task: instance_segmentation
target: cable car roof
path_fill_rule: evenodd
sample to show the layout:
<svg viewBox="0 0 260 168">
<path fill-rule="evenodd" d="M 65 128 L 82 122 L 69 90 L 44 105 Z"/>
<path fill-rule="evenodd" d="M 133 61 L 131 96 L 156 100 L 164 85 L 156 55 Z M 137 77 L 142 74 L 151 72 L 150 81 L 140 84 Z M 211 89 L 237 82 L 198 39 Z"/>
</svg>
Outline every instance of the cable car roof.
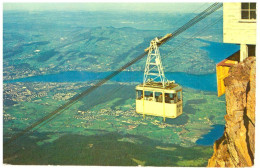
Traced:
<svg viewBox="0 0 260 168">
<path fill-rule="evenodd" d="M 175 93 L 182 90 L 182 87 L 179 85 L 175 83 L 171 82 L 163 88 L 163 86 L 161 82 L 151 82 L 147 83 L 145 85 L 141 84 L 140 84 L 136 86 L 136 90 L 154 91 L 159 91 L 163 92 L 162 91 L 170 93 Z"/>
</svg>

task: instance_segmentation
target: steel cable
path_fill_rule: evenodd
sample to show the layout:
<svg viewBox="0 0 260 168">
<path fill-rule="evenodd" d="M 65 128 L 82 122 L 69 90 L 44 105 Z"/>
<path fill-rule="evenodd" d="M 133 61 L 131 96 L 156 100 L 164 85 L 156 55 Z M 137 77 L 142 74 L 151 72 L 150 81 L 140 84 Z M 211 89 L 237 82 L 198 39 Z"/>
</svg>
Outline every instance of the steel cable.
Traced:
<svg viewBox="0 0 260 168">
<path fill-rule="evenodd" d="M 80 99 L 85 96 L 87 95 L 102 85 L 112 78 L 117 75 L 122 71 L 138 61 L 144 57 L 147 53 L 148 52 L 144 52 L 123 66 L 119 68 L 103 79 L 98 82 L 93 86 L 87 89 L 81 93 L 75 96 L 66 103 L 39 120 L 20 132 L 11 137 L 10 139 L 5 142 L 4 141 L 4 145 L 7 145 L 11 143 L 17 139 L 33 129 L 47 120 L 51 118 L 58 113 L 70 107 Z M 171 37 L 175 37 L 203 19 L 217 10 L 222 7 L 223 3 L 215 3 L 205 10 L 178 29 L 172 33 L 174 35 Z M 172 38 L 168 38 L 165 42 L 160 45 L 162 45 L 166 42 Z"/>
</svg>

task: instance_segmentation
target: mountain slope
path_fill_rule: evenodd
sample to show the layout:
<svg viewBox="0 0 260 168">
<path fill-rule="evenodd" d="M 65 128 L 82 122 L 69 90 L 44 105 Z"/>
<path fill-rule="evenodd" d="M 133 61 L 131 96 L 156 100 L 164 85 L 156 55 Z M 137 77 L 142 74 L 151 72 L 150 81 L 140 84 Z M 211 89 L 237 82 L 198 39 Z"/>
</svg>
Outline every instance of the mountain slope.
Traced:
<svg viewBox="0 0 260 168">
<path fill-rule="evenodd" d="M 256 84 L 255 80 L 256 76 L 256 61 L 255 57 L 249 57 L 243 62 L 233 66 L 229 71 L 230 75 L 229 77 L 225 78 L 226 94 L 226 105 L 227 113 L 225 117 L 226 122 L 224 135 L 220 139 L 215 142 L 214 147 L 214 153 L 208 163 L 208 167 L 246 167 L 254 165 L 255 141 L 255 90 Z"/>
</svg>

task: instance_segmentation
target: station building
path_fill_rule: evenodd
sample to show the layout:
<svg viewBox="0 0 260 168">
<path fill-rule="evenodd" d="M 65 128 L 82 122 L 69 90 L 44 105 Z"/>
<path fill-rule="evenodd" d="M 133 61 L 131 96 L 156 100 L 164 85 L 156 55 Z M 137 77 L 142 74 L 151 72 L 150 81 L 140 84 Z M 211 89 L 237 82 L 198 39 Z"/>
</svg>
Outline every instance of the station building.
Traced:
<svg viewBox="0 0 260 168">
<path fill-rule="evenodd" d="M 227 58 L 223 60 L 216 65 L 217 78 L 218 92 L 218 96 L 224 95 L 225 91 L 224 80 L 228 75 L 229 70 L 233 65 L 243 61 L 246 58 L 252 56 L 256 56 L 255 52 L 256 48 L 256 3 L 245 2 L 228 2 L 223 4 L 223 43 L 231 43 L 235 44 L 240 45 L 240 50 Z"/>
</svg>

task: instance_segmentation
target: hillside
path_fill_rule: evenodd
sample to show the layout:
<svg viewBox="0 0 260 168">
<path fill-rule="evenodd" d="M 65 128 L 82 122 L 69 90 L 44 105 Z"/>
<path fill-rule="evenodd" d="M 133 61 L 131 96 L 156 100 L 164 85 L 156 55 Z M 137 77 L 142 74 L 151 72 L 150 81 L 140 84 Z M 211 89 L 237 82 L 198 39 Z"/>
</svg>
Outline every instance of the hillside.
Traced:
<svg viewBox="0 0 260 168">
<path fill-rule="evenodd" d="M 186 20 L 176 22 L 173 26 L 171 22 L 179 18 L 176 14 L 148 15 L 144 13 L 130 15 L 119 13 L 103 13 L 97 12 L 93 13 L 67 12 L 41 12 L 37 13 L 15 12 L 4 12 L 3 30 L 3 47 L 4 71 L 3 75 L 5 80 L 14 79 L 44 74 L 57 73 L 67 71 L 83 71 L 102 72 L 113 71 L 120 67 L 140 54 L 148 47 L 151 40 L 158 36 L 162 36 L 175 30 L 184 24 Z M 168 57 L 162 61 L 168 72 L 185 72 L 193 74 L 206 74 L 215 72 L 215 63 L 209 56 L 209 52 L 200 48 L 208 46 L 207 42 L 196 40 L 196 38 L 220 42 L 222 38 L 222 31 L 219 29 L 223 26 L 221 21 L 209 30 L 202 33 L 192 40 L 190 39 L 194 33 L 200 30 L 208 24 L 214 22 L 219 16 L 218 12 L 198 24 L 181 35 L 175 38 L 160 48 L 162 57 Z M 129 68 L 132 71 L 144 71 L 145 58 Z M 188 14 L 184 14 L 188 21 L 193 15 Z M 193 42 L 189 44 L 186 42 Z"/>
</svg>

